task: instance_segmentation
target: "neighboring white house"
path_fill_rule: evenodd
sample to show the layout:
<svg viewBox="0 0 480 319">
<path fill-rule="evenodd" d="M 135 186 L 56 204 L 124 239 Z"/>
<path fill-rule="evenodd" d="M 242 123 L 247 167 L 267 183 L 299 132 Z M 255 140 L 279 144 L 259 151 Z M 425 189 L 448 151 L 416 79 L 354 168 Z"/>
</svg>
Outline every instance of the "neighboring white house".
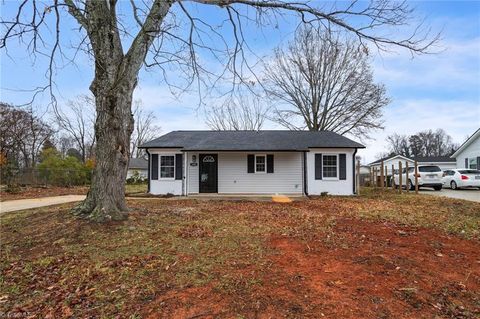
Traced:
<svg viewBox="0 0 480 319">
<path fill-rule="evenodd" d="M 394 171 L 394 172 L 398 172 L 399 166 L 401 161 L 402 167 L 403 168 L 405 168 L 408 161 L 410 167 L 414 165 L 414 160 L 404 156 L 400 155 L 390 155 L 390 156 L 382 158 L 373 162 L 369 164 L 368 165 L 373 169 L 377 169 L 379 172 L 383 161 L 383 166 L 387 168 L 387 176 L 391 176 L 392 174 L 392 167 Z M 376 175 L 380 175 L 380 172 L 379 174 Z"/>
<path fill-rule="evenodd" d="M 174 131 L 141 145 L 149 155 L 149 193 L 157 194 L 189 195 L 203 193 L 234 194 L 276 194 L 299 195 L 318 195 L 324 192 L 334 195 L 352 195 L 356 193 L 355 184 L 354 157 L 358 149 L 365 146 L 330 131 L 317 132 L 303 131 Z"/>
<path fill-rule="evenodd" d="M 461 168 L 480 169 L 480 128 L 465 141 L 452 156 L 456 161 L 457 168 Z"/>
<path fill-rule="evenodd" d="M 146 159 L 140 158 L 130 158 L 127 173 L 127 179 L 130 178 L 136 174 L 143 179 L 147 179 L 148 177 L 148 162 Z"/>
<path fill-rule="evenodd" d="M 419 166 L 420 165 L 434 165 L 438 166 L 443 170 L 456 168 L 456 162 L 451 158 L 447 156 L 440 156 L 422 157 L 410 158 L 400 155 L 392 155 L 387 157 L 377 160 L 369 164 L 370 167 L 380 169 L 382 161 L 387 168 L 387 176 L 391 176 L 392 168 L 392 164 L 394 167 L 394 171 L 397 172 L 399 167 L 399 162 L 403 163 L 402 164 L 402 168 L 405 168 L 407 161 L 409 165 L 412 168 L 416 159 Z"/>
</svg>

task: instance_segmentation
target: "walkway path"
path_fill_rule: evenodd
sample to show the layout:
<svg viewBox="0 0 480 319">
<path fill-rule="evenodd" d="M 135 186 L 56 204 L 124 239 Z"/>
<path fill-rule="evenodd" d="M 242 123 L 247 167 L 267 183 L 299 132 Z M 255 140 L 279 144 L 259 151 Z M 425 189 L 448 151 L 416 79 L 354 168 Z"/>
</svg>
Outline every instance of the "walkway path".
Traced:
<svg viewBox="0 0 480 319">
<path fill-rule="evenodd" d="M 0 202 L 0 214 L 13 211 L 17 211 L 48 206 L 61 204 L 65 203 L 81 201 L 85 199 L 86 195 L 66 195 L 62 196 L 58 196 L 48 197 L 29 199 L 23 199 L 15 200 Z"/>
<path fill-rule="evenodd" d="M 480 190 L 474 189 L 461 189 L 457 190 L 445 189 L 445 188 L 440 191 L 436 191 L 428 189 L 421 189 L 419 193 L 437 196 L 453 198 L 458 199 L 480 202 Z"/>
</svg>

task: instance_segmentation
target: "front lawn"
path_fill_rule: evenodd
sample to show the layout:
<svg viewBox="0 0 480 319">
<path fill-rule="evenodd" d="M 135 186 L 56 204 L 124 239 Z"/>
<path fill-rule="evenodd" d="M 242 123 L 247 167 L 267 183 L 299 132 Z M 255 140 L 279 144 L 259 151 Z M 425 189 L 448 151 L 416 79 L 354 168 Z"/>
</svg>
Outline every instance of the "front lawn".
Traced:
<svg viewBox="0 0 480 319">
<path fill-rule="evenodd" d="M 389 192 L 365 190 L 360 198 L 325 197 L 286 204 L 264 202 L 145 199 L 128 202 L 132 210 L 128 221 L 106 225 L 91 224 L 74 218 L 68 213 L 69 205 L 1 215 L 1 241 L 0 314 L 44 317 L 157 318 L 478 318 L 480 311 L 480 203 L 410 194 L 399 195 Z"/>
</svg>

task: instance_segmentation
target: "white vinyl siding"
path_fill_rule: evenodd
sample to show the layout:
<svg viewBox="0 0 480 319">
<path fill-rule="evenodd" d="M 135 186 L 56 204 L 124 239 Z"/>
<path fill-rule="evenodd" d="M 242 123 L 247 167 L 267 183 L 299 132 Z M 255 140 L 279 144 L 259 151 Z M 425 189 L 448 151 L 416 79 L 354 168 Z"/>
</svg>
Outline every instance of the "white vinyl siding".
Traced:
<svg viewBox="0 0 480 319">
<path fill-rule="evenodd" d="M 274 155 L 274 173 L 247 173 L 247 155 L 256 153 L 238 152 L 218 152 L 218 193 L 223 194 L 303 194 L 303 172 L 302 168 L 303 154 L 299 152 L 268 152 Z M 199 167 L 189 165 L 192 161 L 192 155 L 196 155 L 198 164 L 199 153 L 188 153 L 188 194 L 197 194 L 199 191 Z M 266 156 L 265 158 L 265 172 L 266 170 Z"/>
<path fill-rule="evenodd" d="M 175 180 L 175 154 L 181 154 L 181 151 L 178 149 L 150 149 L 149 152 L 151 154 L 158 154 L 159 158 L 158 168 L 159 172 L 158 176 L 158 180 L 150 180 L 150 194 L 162 195 L 166 194 L 181 195 L 183 194 L 183 180 Z M 171 168 L 166 168 L 164 172 L 168 171 L 167 176 L 172 176 L 172 177 L 162 177 L 162 173 L 161 169 L 162 165 L 162 158 L 164 158 L 164 164 L 172 164 L 171 159 L 166 159 L 171 156 L 173 159 L 173 165 L 168 165 L 164 167 L 173 167 L 173 176 L 171 172 Z M 152 165 L 151 160 L 149 165 Z"/>
<path fill-rule="evenodd" d="M 199 193 L 199 153 L 194 153 L 188 152 L 187 157 L 187 167 L 188 171 L 187 180 L 188 186 L 187 190 L 189 194 L 195 194 Z M 193 157 L 195 157 L 195 162 L 193 162 Z"/>
<path fill-rule="evenodd" d="M 335 148 L 327 149 L 318 148 L 316 149 L 310 149 L 310 152 L 307 152 L 307 190 L 309 195 L 319 195 L 323 192 L 326 192 L 331 195 L 353 195 L 353 157 L 354 149 L 333 149 Z M 333 154 L 336 158 L 336 177 L 327 177 L 323 171 L 325 170 L 325 163 L 323 159 Z M 346 154 L 346 180 L 340 180 L 339 178 L 339 154 Z M 323 179 L 315 179 L 315 154 L 322 154 L 322 175 Z M 332 161 L 329 159 L 328 163 L 333 166 Z"/>
<path fill-rule="evenodd" d="M 465 160 L 467 160 L 469 164 L 474 164 L 469 161 L 476 161 L 476 157 L 480 157 L 480 132 L 478 132 L 473 136 L 471 138 L 471 142 L 469 139 L 469 144 L 456 154 L 456 168 L 465 168 Z"/>
</svg>

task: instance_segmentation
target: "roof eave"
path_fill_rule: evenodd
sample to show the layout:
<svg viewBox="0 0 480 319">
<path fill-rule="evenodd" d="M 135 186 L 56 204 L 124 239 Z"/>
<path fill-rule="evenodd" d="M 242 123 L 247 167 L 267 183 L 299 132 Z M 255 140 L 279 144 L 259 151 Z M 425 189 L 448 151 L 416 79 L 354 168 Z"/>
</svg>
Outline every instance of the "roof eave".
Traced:
<svg viewBox="0 0 480 319">
<path fill-rule="evenodd" d="M 450 157 L 452 158 L 456 158 L 464 149 L 470 145 L 472 141 L 480 136 L 480 128 L 470 136 Z"/>
</svg>

